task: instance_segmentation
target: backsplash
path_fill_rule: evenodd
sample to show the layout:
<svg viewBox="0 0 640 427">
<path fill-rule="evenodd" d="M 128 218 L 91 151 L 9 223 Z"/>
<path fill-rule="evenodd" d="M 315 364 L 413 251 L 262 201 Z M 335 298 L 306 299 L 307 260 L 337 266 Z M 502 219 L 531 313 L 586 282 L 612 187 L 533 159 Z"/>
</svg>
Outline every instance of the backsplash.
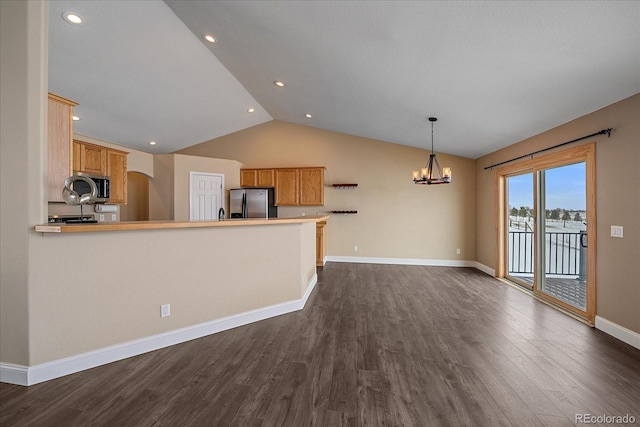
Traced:
<svg viewBox="0 0 640 427">
<path fill-rule="evenodd" d="M 82 213 L 84 216 L 91 215 L 99 222 L 120 222 L 120 210 L 118 205 L 107 205 L 116 207 L 116 212 L 107 212 L 101 213 L 95 212 L 94 205 L 82 205 Z M 74 206 L 63 203 L 50 203 L 48 205 L 48 216 L 57 215 L 69 215 L 80 216 L 81 211 L 79 205 Z"/>
</svg>

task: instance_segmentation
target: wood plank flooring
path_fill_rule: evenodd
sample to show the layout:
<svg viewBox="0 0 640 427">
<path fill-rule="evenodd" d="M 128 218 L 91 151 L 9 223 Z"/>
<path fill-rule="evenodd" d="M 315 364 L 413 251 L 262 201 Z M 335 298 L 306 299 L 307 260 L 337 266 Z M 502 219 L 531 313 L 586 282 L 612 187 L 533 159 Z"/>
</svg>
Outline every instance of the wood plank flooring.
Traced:
<svg viewBox="0 0 640 427">
<path fill-rule="evenodd" d="M 435 426 L 573 426 L 576 414 L 633 415 L 640 425 L 640 351 L 560 313 L 517 290 L 474 269 L 460 268 L 329 263 L 320 271 L 317 287 L 303 310 L 29 387 L 0 384 L 0 426 Z"/>
</svg>

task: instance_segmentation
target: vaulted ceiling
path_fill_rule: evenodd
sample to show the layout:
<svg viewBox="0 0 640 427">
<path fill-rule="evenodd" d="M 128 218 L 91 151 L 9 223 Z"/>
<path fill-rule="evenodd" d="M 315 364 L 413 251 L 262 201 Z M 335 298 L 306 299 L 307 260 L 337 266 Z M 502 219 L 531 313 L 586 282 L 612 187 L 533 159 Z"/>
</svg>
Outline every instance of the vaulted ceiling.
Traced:
<svg viewBox="0 0 640 427">
<path fill-rule="evenodd" d="M 164 154 L 275 119 L 426 149 L 430 140 L 429 115 L 438 117 L 435 134 L 436 151 L 474 158 L 537 134 L 632 95 L 640 91 L 640 2 L 632 1 L 512 1 L 184 1 L 59 1 L 50 1 L 49 91 L 77 101 L 75 132 L 149 152 Z M 77 27 L 62 20 L 64 11 L 75 11 L 86 20 Z M 214 35 L 216 43 L 204 41 L 204 34 Z M 273 85 L 276 80 L 285 82 L 283 89 Z M 594 132 L 603 126 L 594 123 Z"/>
</svg>

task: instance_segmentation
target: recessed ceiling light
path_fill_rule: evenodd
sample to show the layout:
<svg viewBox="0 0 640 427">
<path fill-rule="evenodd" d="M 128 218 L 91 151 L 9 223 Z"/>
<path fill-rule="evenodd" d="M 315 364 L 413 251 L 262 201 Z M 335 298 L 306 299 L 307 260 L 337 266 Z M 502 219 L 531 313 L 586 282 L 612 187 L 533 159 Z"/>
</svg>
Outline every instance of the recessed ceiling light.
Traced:
<svg viewBox="0 0 640 427">
<path fill-rule="evenodd" d="M 252 107 L 248 108 L 247 111 L 248 113 L 252 113 L 255 112 L 255 109 Z"/>
<path fill-rule="evenodd" d="M 312 118 L 312 115 L 308 113 L 307 114 L 306 112 L 305 117 L 310 118 Z"/>
<path fill-rule="evenodd" d="M 74 115 L 75 116 L 72 116 L 73 121 L 79 121 L 80 119 L 79 117 Z"/>
<path fill-rule="evenodd" d="M 151 146 L 158 144 L 154 141 L 150 141 L 149 144 L 149 145 L 153 145 Z"/>
<path fill-rule="evenodd" d="M 209 42 L 211 43 L 215 43 L 216 41 L 216 40 L 212 35 L 208 34 L 206 34 L 205 36 L 204 34 L 204 39 Z"/>
<path fill-rule="evenodd" d="M 279 87 L 285 87 L 285 83 L 281 81 L 274 81 L 274 84 Z"/>
<path fill-rule="evenodd" d="M 64 20 L 70 24 L 75 25 L 82 25 L 84 24 L 84 20 L 81 15 L 78 14 L 74 12 L 64 12 L 62 16 Z"/>
</svg>

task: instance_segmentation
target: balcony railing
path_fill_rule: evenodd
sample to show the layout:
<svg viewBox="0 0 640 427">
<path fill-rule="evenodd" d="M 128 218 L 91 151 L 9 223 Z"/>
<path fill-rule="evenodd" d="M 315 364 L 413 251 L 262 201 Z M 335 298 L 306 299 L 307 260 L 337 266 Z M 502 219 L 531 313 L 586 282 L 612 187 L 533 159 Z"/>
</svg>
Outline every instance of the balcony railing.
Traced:
<svg viewBox="0 0 640 427">
<path fill-rule="evenodd" d="M 547 232 L 545 235 L 545 269 L 547 274 L 570 276 L 578 276 L 580 273 L 580 233 L 554 232 Z M 508 236 L 509 241 L 508 244 L 509 255 L 508 260 L 508 273 L 533 274 L 534 270 L 534 233 L 522 231 L 509 231 Z"/>
</svg>

